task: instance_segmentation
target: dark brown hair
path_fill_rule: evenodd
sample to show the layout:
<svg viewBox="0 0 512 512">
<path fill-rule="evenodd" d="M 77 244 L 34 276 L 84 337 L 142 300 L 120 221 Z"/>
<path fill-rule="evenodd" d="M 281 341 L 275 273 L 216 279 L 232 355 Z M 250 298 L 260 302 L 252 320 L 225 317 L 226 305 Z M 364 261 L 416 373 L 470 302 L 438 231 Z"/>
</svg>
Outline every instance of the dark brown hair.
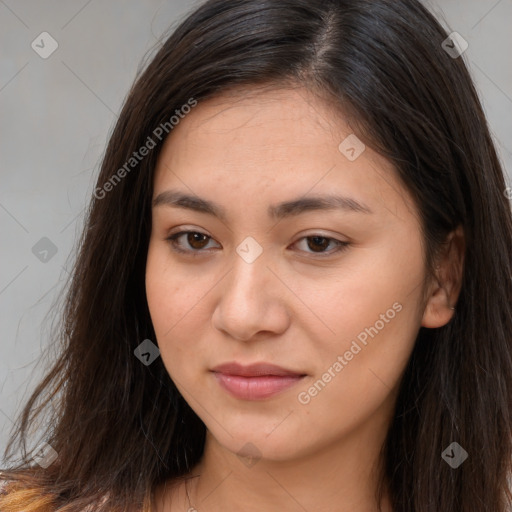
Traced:
<svg viewBox="0 0 512 512">
<path fill-rule="evenodd" d="M 138 77 L 127 98 L 108 145 L 97 184 L 101 189 L 159 127 L 192 98 L 200 101 L 233 88 L 262 86 L 304 86 L 344 113 L 365 143 L 389 159 L 419 207 L 429 274 L 433 272 L 434 256 L 449 233 L 462 225 L 466 246 L 462 286 L 454 319 L 440 329 L 421 329 L 401 383 L 396 410 L 382 453 L 383 469 L 380 490 L 389 489 L 394 512 L 504 512 L 509 496 L 507 483 L 512 457 L 512 264 L 512 219 L 503 176 L 482 108 L 462 57 L 453 58 L 441 47 L 448 34 L 417 0 L 209 0 L 179 24 Z M 56 510 L 77 511 L 91 503 L 96 511 L 148 509 L 151 492 L 162 481 L 184 475 L 202 458 L 206 428 L 176 389 L 160 359 L 145 367 L 133 354 L 143 339 L 155 339 L 145 295 L 145 264 L 151 225 L 151 201 L 155 163 L 163 144 L 159 144 L 102 197 L 92 197 L 68 292 L 58 337 L 60 356 L 23 409 L 5 456 L 11 457 L 17 444 L 22 460 L 4 473 L 20 489 L 5 496 L 1 510 Z M 49 410 L 49 426 L 44 438 L 56 451 L 59 458 L 44 471 L 30 460 L 33 453 L 26 445 L 27 433 L 42 410 Z M 455 440 L 470 454 L 467 460 L 455 470 L 441 459 L 441 452 Z"/>
</svg>

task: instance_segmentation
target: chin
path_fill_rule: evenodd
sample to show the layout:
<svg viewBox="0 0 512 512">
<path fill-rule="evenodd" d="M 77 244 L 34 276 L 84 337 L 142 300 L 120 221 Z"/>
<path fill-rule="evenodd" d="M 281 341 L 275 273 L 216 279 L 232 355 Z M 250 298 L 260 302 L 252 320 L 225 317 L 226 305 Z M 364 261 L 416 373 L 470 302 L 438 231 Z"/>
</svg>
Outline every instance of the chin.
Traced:
<svg viewBox="0 0 512 512">
<path fill-rule="evenodd" d="M 235 424 L 224 424 L 225 430 L 218 425 L 213 425 L 213 429 L 208 427 L 209 432 L 219 444 L 242 459 L 246 458 L 258 460 L 263 459 L 274 461 L 283 461 L 292 459 L 298 455 L 298 448 L 297 439 L 300 439 L 299 432 L 293 432 L 280 426 L 276 428 L 274 426 L 270 427 L 268 422 L 258 428 L 254 421 L 246 421 Z"/>
</svg>

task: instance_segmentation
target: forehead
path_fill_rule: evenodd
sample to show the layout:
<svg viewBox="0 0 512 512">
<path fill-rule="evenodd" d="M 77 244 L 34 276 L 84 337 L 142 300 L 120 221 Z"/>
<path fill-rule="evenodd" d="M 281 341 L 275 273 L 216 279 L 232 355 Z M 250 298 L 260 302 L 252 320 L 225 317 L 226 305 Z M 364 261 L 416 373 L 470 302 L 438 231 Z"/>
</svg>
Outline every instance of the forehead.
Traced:
<svg viewBox="0 0 512 512">
<path fill-rule="evenodd" d="M 178 124 L 165 142 L 164 150 L 175 146 L 174 142 L 178 137 L 181 143 L 186 140 L 187 144 L 208 148 L 221 141 L 229 142 L 230 146 L 221 148 L 229 155 L 234 154 L 239 142 L 243 142 L 243 150 L 247 151 L 253 148 L 279 151 L 291 148 L 314 147 L 320 144 L 333 145 L 344 132 L 351 132 L 341 115 L 337 114 L 323 101 L 306 89 L 295 88 L 291 89 L 281 88 L 273 89 L 265 88 L 232 90 L 199 103 L 197 107 Z M 283 126 L 288 131 L 282 131 Z"/>
<path fill-rule="evenodd" d="M 308 91 L 294 88 L 290 89 L 241 90 L 229 92 L 199 103 L 173 130 L 165 141 L 157 164 L 154 186 L 154 195 L 177 185 L 192 193 L 212 198 L 212 193 L 250 198 L 253 202 L 258 196 L 262 201 L 283 198 L 283 194 L 295 197 L 309 193 L 337 192 L 358 197 L 363 203 L 379 203 L 381 207 L 398 209 L 397 202 L 406 203 L 407 209 L 414 206 L 391 164 L 367 146 L 355 160 L 350 160 L 340 149 L 340 143 L 355 135 L 350 126 L 334 108 Z"/>
</svg>

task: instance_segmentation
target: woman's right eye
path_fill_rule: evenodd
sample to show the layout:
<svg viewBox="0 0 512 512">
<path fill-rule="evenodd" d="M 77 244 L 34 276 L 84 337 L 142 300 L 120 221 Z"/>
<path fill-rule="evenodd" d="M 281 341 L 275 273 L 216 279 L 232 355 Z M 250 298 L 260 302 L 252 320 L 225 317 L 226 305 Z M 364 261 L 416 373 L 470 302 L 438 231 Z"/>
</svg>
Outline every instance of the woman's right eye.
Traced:
<svg viewBox="0 0 512 512">
<path fill-rule="evenodd" d="M 198 256 L 206 246 L 205 241 L 213 240 L 211 237 L 203 233 L 194 231 L 182 231 L 165 238 L 170 242 L 172 247 L 176 252 L 189 254 L 192 256 Z M 185 237 L 184 239 L 191 249 L 183 249 L 183 243 L 178 240 L 183 237 Z"/>
</svg>

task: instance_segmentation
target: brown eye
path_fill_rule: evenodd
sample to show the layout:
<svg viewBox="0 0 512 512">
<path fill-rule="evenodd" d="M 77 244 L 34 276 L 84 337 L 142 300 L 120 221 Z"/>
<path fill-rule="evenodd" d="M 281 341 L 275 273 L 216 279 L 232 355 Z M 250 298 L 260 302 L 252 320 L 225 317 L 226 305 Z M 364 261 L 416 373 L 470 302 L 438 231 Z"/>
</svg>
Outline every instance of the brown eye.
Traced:
<svg viewBox="0 0 512 512">
<path fill-rule="evenodd" d="M 209 241 L 214 240 L 209 236 L 201 232 L 189 231 L 181 231 L 166 238 L 171 244 L 173 248 L 176 252 L 188 254 L 192 256 L 198 256 L 207 251 Z M 347 242 L 340 241 L 333 238 L 320 235 L 312 235 L 300 239 L 296 244 L 305 240 L 307 241 L 307 250 L 300 250 L 310 254 L 315 254 L 321 257 L 326 257 L 339 252 L 347 248 L 350 244 Z M 332 245 L 335 247 L 330 250 L 325 250 Z"/>
<path fill-rule="evenodd" d="M 182 231 L 168 237 L 167 240 L 170 241 L 174 249 L 178 252 L 191 254 L 193 256 L 199 255 L 207 245 L 211 238 L 211 237 L 200 232 L 188 231 Z M 179 241 L 180 238 L 185 240 L 185 242 Z"/>
<path fill-rule="evenodd" d="M 333 238 L 323 236 L 319 235 L 313 235 L 311 236 L 304 237 L 297 242 L 296 243 L 302 242 L 303 240 L 307 241 L 306 245 L 306 249 L 301 251 L 311 254 L 316 254 L 321 257 L 326 257 L 339 252 L 346 249 L 350 245 L 349 242 L 340 241 Z M 334 245 L 334 249 L 330 250 L 325 250 L 332 244 Z"/>
<path fill-rule="evenodd" d="M 192 248 L 197 249 L 203 249 L 205 245 L 207 245 L 208 238 L 210 238 L 206 236 L 201 233 L 193 232 L 188 232 L 186 237 L 187 243 L 189 243 Z"/>
<path fill-rule="evenodd" d="M 317 252 L 317 248 L 319 248 L 319 252 L 321 252 L 326 249 L 329 245 L 329 241 L 330 239 L 326 237 L 313 236 L 311 237 L 307 237 L 308 243 L 308 247 L 314 251 L 315 252 Z M 309 242 L 312 241 L 312 243 Z"/>
</svg>

